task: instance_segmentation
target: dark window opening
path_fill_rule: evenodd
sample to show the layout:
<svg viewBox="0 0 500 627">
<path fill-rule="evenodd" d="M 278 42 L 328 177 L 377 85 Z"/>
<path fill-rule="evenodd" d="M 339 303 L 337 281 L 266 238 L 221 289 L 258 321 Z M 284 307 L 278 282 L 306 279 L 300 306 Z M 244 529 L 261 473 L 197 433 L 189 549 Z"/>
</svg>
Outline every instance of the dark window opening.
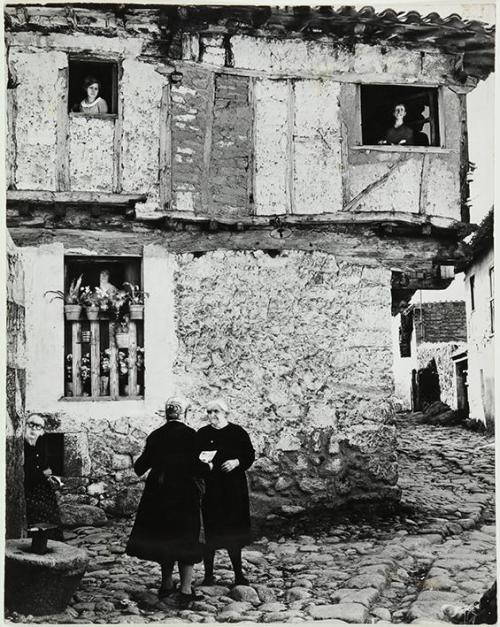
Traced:
<svg viewBox="0 0 500 627">
<path fill-rule="evenodd" d="M 67 257 L 65 263 L 65 294 L 80 279 L 81 311 L 65 313 L 65 397 L 90 397 L 95 400 L 105 397 L 109 399 L 130 398 L 142 398 L 144 394 L 145 357 L 144 352 L 144 299 L 141 276 L 141 260 L 137 258 L 77 257 Z"/>
<path fill-rule="evenodd" d="M 475 310 L 475 275 L 471 276 L 469 280 L 470 290 L 470 294 L 471 310 Z"/>
<path fill-rule="evenodd" d="M 98 95 L 106 102 L 108 114 L 117 114 L 118 96 L 118 66 L 116 62 L 107 62 L 96 60 L 69 60 L 69 79 L 68 106 L 70 112 L 81 112 L 85 113 L 85 109 L 80 106 L 81 102 L 86 96 L 85 80 L 89 78 L 95 79 L 99 84 L 99 91 Z M 96 113 L 89 112 L 89 116 Z"/>
<path fill-rule="evenodd" d="M 48 467 L 52 470 L 52 474 L 58 476 L 64 476 L 64 433 L 47 433 L 43 435 L 45 451 L 47 459 Z"/>
<path fill-rule="evenodd" d="M 394 135 L 390 133 L 388 138 L 388 132 L 394 124 L 394 107 L 400 104 L 404 105 L 406 112 L 402 123 L 411 131 L 407 136 L 407 145 L 428 146 L 440 146 L 440 134 L 438 114 L 438 92 L 436 88 L 413 87 L 385 85 L 384 86 L 365 85 L 361 87 L 361 109 L 362 141 L 363 145 L 376 145 L 383 142 L 398 144 L 399 141 L 394 140 Z"/>
</svg>

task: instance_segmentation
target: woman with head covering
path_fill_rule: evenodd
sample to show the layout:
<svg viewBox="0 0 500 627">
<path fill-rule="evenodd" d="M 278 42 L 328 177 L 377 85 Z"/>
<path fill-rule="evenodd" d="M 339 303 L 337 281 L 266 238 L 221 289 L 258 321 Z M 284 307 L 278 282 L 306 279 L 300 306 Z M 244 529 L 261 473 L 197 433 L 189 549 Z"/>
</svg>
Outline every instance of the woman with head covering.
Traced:
<svg viewBox="0 0 500 627">
<path fill-rule="evenodd" d="M 31 413 L 26 422 L 24 440 L 24 487 L 26 506 L 26 512 L 28 527 L 34 526 L 38 523 L 51 523 L 57 527 L 50 530 L 48 536 L 54 540 L 63 540 L 60 515 L 55 490 L 60 484 L 59 480 L 53 476 L 47 457 L 44 434 L 45 428 L 45 417 L 37 413 Z"/>
<path fill-rule="evenodd" d="M 198 445 L 200 452 L 200 459 L 211 460 L 213 467 L 211 471 L 206 477 L 206 488 L 202 506 L 206 546 L 204 558 L 205 574 L 204 585 L 214 585 L 214 564 L 215 550 L 221 548 L 227 549 L 235 574 L 235 586 L 248 584 L 242 570 L 241 548 L 251 541 L 248 486 L 245 472 L 254 462 L 255 452 L 247 432 L 241 427 L 228 421 L 229 409 L 225 401 L 221 399 L 217 399 L 207 404 L 207 415 L 210 424 L 198 430 Z"/>
<path fill-rule="evenodd" d="M 164 598 L 174 592 L 172 576 L 174 565 L 178 563 L 180 579 L 180 606 L 186 608 L 191 600 L 196 598 L 192 588 L 193 565 L 202 560 L 202 551 L 200 543 L 200 519 L 201 491 L 196 476 L 208 471 L 209 466 L 199 461 L 196 445 L 196 431 L 182 422 L 186 416 L 189 405 L 186 399 L 172 398 L 167 401 L 165 410 L 166 424 L 151 433 L 147 438 L 144 451 L 135 463 L 134 469 L 139 477 L 150 469 L 133 528 L 126 549 L 128 555 L 160 563 L 162 576 L 159 597 Z"/>
<path fill-rule="evenodd" d="M 101 87 L 100 82 L 95 78 L 91 76 L 87 76 L 84 80 L 84 91 L 86 95 L 84 99 L 80 102 L 79 109 L 80 112 L 90 114 L 90 115 L 108 113 L 108 106 L 105 100 L 98 95 Z"/>
</svg>

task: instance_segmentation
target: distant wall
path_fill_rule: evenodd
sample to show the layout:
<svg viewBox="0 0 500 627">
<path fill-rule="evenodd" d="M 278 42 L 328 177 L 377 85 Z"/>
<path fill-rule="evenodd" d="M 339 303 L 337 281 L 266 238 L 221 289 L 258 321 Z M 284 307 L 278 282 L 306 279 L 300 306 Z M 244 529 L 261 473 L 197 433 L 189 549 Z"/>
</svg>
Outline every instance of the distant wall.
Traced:
<svg viewBox="0 0 500 627">
<path fill-rule="evenodd" d="M 418 368 L 422 368 L 426 366 L 431 359 L 435 360 L 439 377 L 439 381 L 441 394 L 441 401 L 448 404 L 453 409 L 457 409 L 457 389 L 455 367 L 455 362 L 451 359 L 454 352 L 467 348 L 465 342 L 429 343 L 418 344 L 417 351 Z"/>
</svg>

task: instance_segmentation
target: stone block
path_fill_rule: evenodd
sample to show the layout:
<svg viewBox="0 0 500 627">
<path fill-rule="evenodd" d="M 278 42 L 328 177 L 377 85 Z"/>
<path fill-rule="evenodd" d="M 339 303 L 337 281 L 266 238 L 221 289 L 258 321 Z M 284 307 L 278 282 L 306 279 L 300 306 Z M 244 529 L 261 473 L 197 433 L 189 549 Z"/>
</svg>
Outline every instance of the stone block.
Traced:
<svg viewBox="0 0 500 627">
<path fill-rule="evenodd" d="M 108 521 L 103 510 L 97 507 L 83 504 L 79 505 L 69 504 L 62 504 L 60 508 L 61 519 L 63 526 L 69 527 L 92 526 L 102 526 Z"/>
<path fill-rule="evenodd" d="M 64 433 L 64 470 L 65 476 L 72 477 L 85 477 L 90 475 L 92 465 L 89 450 L 89 446 L 87 432 L 83 431 L 79 432 L 68 432 Z"/>
<path fill-rule="evenodd" d="M 326 620 L 335 619 L 342 620 L 348 623 L 355 623 L 362 624 L 367 622 L 368 614 L 367 608 L 360 604 L 354 603 L 340 603 L 335 605 L 319 605 L 312 608 L 310 612 L 312 617 L 316 620 Z"/>
</svg>

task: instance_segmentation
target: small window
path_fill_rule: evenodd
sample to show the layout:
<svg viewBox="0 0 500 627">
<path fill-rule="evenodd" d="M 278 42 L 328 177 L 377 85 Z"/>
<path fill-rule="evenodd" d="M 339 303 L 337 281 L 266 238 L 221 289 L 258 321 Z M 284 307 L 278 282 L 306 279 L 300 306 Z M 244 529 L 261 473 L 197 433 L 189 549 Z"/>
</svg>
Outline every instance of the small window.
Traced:
<svg viewBox="0 0 500 627">
<path fill-rule="evenodd" d="M 470 290 L 470 294 L 471 310 L 474 311 L 475 307 L 475 275 L 471 276 L 469 280 Z"/>
<path fill-rule="evenodd" d="M 141 264 L 138 258 L 106 258 L 68 257 L 65 263 L 65 294 L 75 293 L 76 307 L 72 308 L 65 307 L 65 351 L 64 355 L 65 385 L 65 398 L 87 397 L 93 400 L 116 400 L 126 398 L 142 398 L 144 394 L 144 372 L 145 366 L 144 343 L 144 293 L 141 285 Z"/>
<path fill-rule="evenodd" d="M 116 114 L 118 98 L 118 67 L 116 62 L 93 60 L 69 59 L 69 82 L 68 105 L 70 112 L 86 113 L 90 115 L 103 114 Z M 92 89 L 91 97 L 96 99 L 94 103 L 88 101 L 88 89 Z M 97 84 L 97 95 L 95 84 Z"/>
<path fill-rule="evenodd" d="M 375 145 L 385 142 L 396 145 L 402 144 L 421 146 L 440 146 L 440 133 L 438 115 L 438 88 L 409 87 L 386 85 L 361 85 L 361 109 L 362 141 L 363 145 Z M 395 128 L 395 107 L 403 104 L 402 124 Z"/>
<path fill-rule="evenodd" d="M 493 335 L 494 331 L 494 320 L 495 316 L 494 295 L 494 267 L 489 268 L 489 300 L 490 322 L 490 331 Z"/>
</svg>

